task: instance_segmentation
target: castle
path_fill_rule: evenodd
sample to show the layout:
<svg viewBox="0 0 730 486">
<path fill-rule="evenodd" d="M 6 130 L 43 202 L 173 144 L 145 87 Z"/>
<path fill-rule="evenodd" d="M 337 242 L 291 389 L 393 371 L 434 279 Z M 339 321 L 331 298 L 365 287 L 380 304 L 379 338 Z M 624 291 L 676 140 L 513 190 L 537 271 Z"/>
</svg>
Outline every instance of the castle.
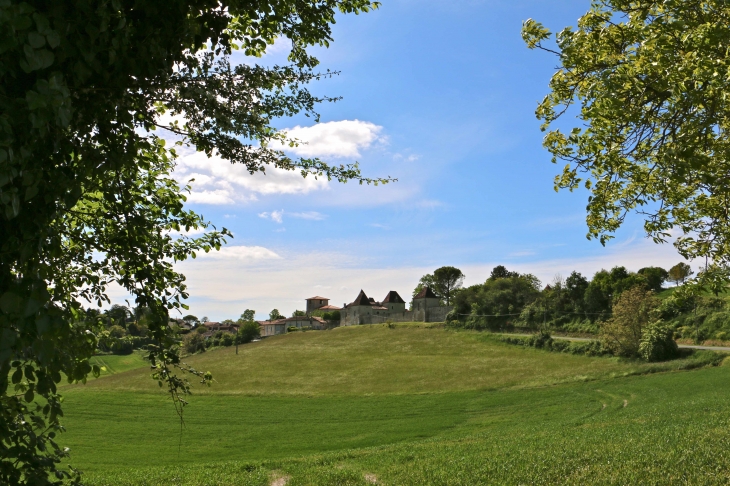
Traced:
<svg viewBox="0 0 730 486">
<path fill-rule="evenodd" d="M 406 303 L 396 291 L 390 291 L 380 303 L 367 296 L 362 289 L 354 301 L 339 307 L 329 304 L 329 297 L 315 296 L 306 299 L 306 316 L 297 316 L 270 321 L 257 321 L 261 327 L 261 333 L 263 337 L 286 333 L 289 328 L 321 330 L 328 329 L 337 325 L 336 321 L 326 321 L 320 317 L 312 316 L 312 312 L 316 311 L 331 312 L 336 311 L 340 312 L 339 326 L 346 326 L 383 323 L 388 321 L 395 322 L 443 322 L 451 307 L 442 306 L 439 299 L 430 288 L 425 287 L 414 297 L 411 310 L 406 310 Z"/>
<path fill-rule="evenodd" d="M 387 321 L 398 322 L 442 322 L 452 307 L 441 306 L 439 299 L 430 288 L 424 287 L 413 299 L 412 310 L 406 310 L 406 303 L 396 291 L 391 290 L 382 301 L 376 301 L 361 290 L 355 300 L 349 304 L 344 304 L 342 308 L 329 305 L 329 299 L 318 297 L 307 299 L 307 313 L 311 312 L 310 307 L 314 310 L 318 309 L 339 310 L 340 314 L 340 326 L 345 326 L 382 323 Z M 313 307 L 321 304 L 322 307 Z"/>
</svg>

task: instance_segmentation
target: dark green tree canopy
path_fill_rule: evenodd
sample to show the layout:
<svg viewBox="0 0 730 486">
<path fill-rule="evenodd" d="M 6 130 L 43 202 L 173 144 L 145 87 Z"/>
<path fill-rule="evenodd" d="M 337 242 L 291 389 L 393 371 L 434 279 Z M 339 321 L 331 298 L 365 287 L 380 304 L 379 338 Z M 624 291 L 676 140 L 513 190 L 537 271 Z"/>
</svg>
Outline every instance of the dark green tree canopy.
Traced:
<svg viewBox="0 0 730 486">
<path fill-rule="evenodd" d="M 544 44 L 552 34 L 538 22 L 530 19 L 523 24 L 522 36 L 530 49 L 541 48 L 556 55 L 559 66 L 550 83 L 550 92 L 539 105 L 536 113 L 547 133 L 543 142 L 555 162 L 565 164 L 562 174 L 555 178 L 555 188 L 573 190 L 582 186 L 590 191 L 587 220 L 589 237 L 607 241 L 633 211 L 645 217 L 644 229 L 655 242 L 665 242 L 674 228 L 682 232 L 674 244 L 685 258 L 708 257 L 719 264 L 730 260 L 730 131 L 730 101 L 726 95 L 730 89 L 728 45 L 730 41 L 730 4 L 722 0 L 595 0 L 575 28 L 568 27 L 557 33 L 555 48 Z M 556 128 L 557 119 L 575 113 L 581 122 L 567 132 Z"/>
<path fill-rule="evenodd" d="M 179 144 L 244 165 L 252 173 L 275 167 L 338 180 L 376 183 L 389 181 L 362 177 L 357 165 L 331 166 L 317 159 L 291 159 L 271 144 L 288 140 L 271 126 L 274 119 L 302 113 L 317 119 L 316 104 L 331 98 L 312 96 L 305 85 L 324 76 L 314 70 L 318 61 L 306 52 L 308 46 L 329 44 L 336 13 L 362 13 L 378 6 L 369 0 L 112 0 L 104 3 L 85 0 L 5 0 L 0 3 L 0 484 L 40 484 L 63 479 L 70 471 L 56 468 L 67 453 L 53 440 L 60 428 L 61 402 L 57 387 L 63 373 L 72 382 L 99 372 L 87 359 L 95 352 L 101 319 L 84 311 L 82 303 L 108 303 L 107 286 L 117 284 L 134 296 L 134 306 L 145 308 L 149 336 L 156 344 L 148 351 L 155 373 L 180 412 L 189 383 L 173 372 L 181 365 L 169 324 L 169 312 L 185 309 L 185 277 L 174 270 L 173 263 L 219 248 L 230 234 L 224 229 L 193 238 L 180 234 L 192 228 L 212 228 L 206 220 L 184 207 L 186 191 L 172 177 Z M 278 38 L 286 38 L 292 44 L 289 66 L 230 65 L 229 56 L 235 48 L 250 56 L 259 56 Z M 205 383 L 211 377 L 188 368 Z M 163 123 L 163 113 L 178 122 Z"/>
<path fill-rule="evenodd" d="M 646 279 L 648 288 L 656 292 L 660 292 L 664 283 L 668 278 L 669 274 L 666 270 L 660 267 L 646 267 L 639 269 L 638 274 L 643 276 Z"/>
<path fill-rule="evenodd" d="M 447 306 L 450 305 L 454 292 L 459 289 L 462 285 L 465 277 L 461 270 L 452 266 L 444 266 L 435 270 L 433 274 L 433 289 L 436 294 L 444 299 Z"/>
</svg>

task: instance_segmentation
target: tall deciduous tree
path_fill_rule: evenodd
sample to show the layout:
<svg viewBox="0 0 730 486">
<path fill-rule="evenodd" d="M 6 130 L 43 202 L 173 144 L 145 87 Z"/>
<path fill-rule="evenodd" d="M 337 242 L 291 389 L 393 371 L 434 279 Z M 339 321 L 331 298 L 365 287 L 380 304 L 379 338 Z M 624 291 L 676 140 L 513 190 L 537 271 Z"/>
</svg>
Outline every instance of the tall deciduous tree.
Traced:
<svg viewBox="0 0 730 486">
<path fill-rule="evenodd" d="M 652 312 L 659 304 L 659 300 L 654 296 L 652 291 L 648 290 L 641 286 L 636 286 L 623 292 L 614 303 L 612 310 L 612 317 L 601 325 L 601 338 L 605 346 L 612 350 L 617 355 L 632 357 L 638 355 L 643 329 L 647 326 L 652 318 Z"/>
<path fill-rule="evenodd" d="M 172 267 L 174 262 L 219 248 L 230 234 L 224 229 L 195 237 L 184 236 L 184 230 L 211 227 L 202 217 L 184 208 L 186 188 L 172 178 L 178 144 L 241 164 L 252 174 L 274 167 L 338 180 L 377 183 L 388 180 L 363 178 L 356 165 L 331 166 L 317 159 L 293 159 L 274 147 L 290 142 L 272 127 L 272 119 L 302 113 L 316 118 L 315 105 L 330 98 L 311 95 L 305 85 L 324 76 L 314 71 L 318 61 L 307 53 L 307 46 L 328 45 L 336 12 L 359 13 L 378 6 L 369 0 L 169 0 L 163 1 L 7 0 L 0 3 L 0 484 L 44 484 L 66 478 L 71 472 L 58 466 L 67 454 L 56 442 L 62 413 L 57 386 L 63 375 L 76 382 L 100 371 L 88 362 L 96 347 L 95 332 L 101 323 L 83 310 L 82 302 L 108 303 L 107 287 L 115 282 L 134 296 L 135 305 L 150 309 L 146 321 L 155 344 L 148 349 L 155 376 L 166 389 L 180 412 L 189 383 L 174 372 L 181 364 L 168 324 L 170 311 L 187 308 L 185 278 Z M 228 61 L 234 48 L 258 57 L 279 37 L 291 41 L 290 65 L 267 68 L 248 63 L 234 66 Z M 210 376 L 190 370 L 206 382 Z M 166 145 L 163 135 L 176 142 Z"/>
<path fill-rule="evenodd" d="M 679 283 L 682 283 L 689 277 L 693 274 L 691 267 L 687 263 L 681 262 L 671 267 L 668 272 L 668 276 L 669 280 L 675 282 L 675 285 L 679 285 Z"/>
<path fill-rule="evenodd" d="M 462 271 L 452 266 L 444 266 L 435 270 L 433 276 L 433 289 L 435 293 L 444 299 L 447 306 L 450 305 L 453 292 L 461 287 L 465 277 Z"/>
<path fill-rule="evenodd" d="M 559 66 L 550 83 L 550 91 L 538 107 L 536 113 L 547 133 L 543 142 L 555 162 L 567 164 L 555 181 L 555 188 L 573 190 L 582 186 L 590 191 L 587 211 L 588 236 L 605 243 L 621 225 L 628 214 L 635 211 L 644 216 L 646 233 L 657 242 L 667 241 L 674 227 L 683 233 L 674 243 L 684 258 L 708 257 L 717 263 L 730 262 L 730 99 L 726 96 L 730 88 L 730 57 L 726 49 L 730 42 L 730 4 L 720 0 L 596 0 L 574 28 L 565 28 L 557 34 L 555 47 L 544 44 L 552 34 L 538 22 L 530 19 L 524 23 L 522 33 L 528 47 L 543 49 L 556 55 Z M 555 128 L 555 122 L 565 113 L 577 115 L 582 123 L 566 132 Z"/>
</svg>

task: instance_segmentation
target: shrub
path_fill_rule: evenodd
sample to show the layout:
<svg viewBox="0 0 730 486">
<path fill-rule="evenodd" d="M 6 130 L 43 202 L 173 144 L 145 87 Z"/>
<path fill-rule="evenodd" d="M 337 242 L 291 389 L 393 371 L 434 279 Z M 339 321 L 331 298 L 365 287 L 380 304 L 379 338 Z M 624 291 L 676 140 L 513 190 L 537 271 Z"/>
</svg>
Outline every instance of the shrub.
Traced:
<svg viewBox="0 0 730 486">
<path fill-rule="evenodd" d="M 534 347 L 540 349 L 545 348 L 549 349 L 552 348 L 553 340 L 550 334 L 546 331 L 542 331 L 537 334 L 533 335 L 530 339 L 530 344 Z"/>
<path fill-rule="evenodd" d="M 207 332 L 207 328 L 204 326 L 200 325 L 195 328 L 195 332 L 199 334 L 203 334 Z"/>
<path fill-rule="evenodd" d="M 118 325 L 113 325 L 108 328 L 109 333 L 109 337 L 118 339 L 123 337 L 127 334 L 126 330 L 122 327 Z"/>
<path fill-rule="evenodd" d="M 205 351 L 206 347 L 205 341 L 201 334 L 197 333 L 191 333 L 183 336 L 183 347 L 187 353 L 192 354 L 198 352 Z"/>
<path fill-rule="evenodd" d="M 653 296 L 653 292 L 645 290 L 642 286 L 637 286 L 625 291 L 618 297 L 612 308 L 613 313 L 612 318 L 601 325 L 601 338 L 605 347 L 609 349 L 615 354 L 620 356 L 633 357 L 638 355 L 644 327 L 648 324 L 654 309 L 658 308 L 659 300 Z"/>
<path fill-rule="evenodd" d="M 650 362 L 663 361 L 675 358 L 680 353 L 677 345 L 673 338 L 674 333 L 672 328 L 666 324 L 661 322 L 656 322 L 647 326 L 643 329 L 639 349 L 640 356 L 645 360 Z"/>
<path fill-rule="evenodd" d="M 294 326 L 290 326 L 287 328 L 287 332 L 296 332 L 300 330 L 298 327 Z"/>
<path fill-rule="evenodd" d="M 111 346 L 111 350 L 113 354 L 120 355 L 130 355 L 133 351 L 133 344 L 130 340 L 122 338 L 114 341 Z"/>
<path fill-rule="evenodd" d="M 720 331 L 715 334 L 715 339 L 722 341 L 728 340 L 727 339 L 728 333 L 724 331 Z"/>
<path fill-rule="evenodd" d="M 259 337 L 260 337 L 260 325 L 255 322 L 251 321 L 243 324 L 239 329 L 237 337 L 240 344 L 245 344 L 250 342 Z"/>
<path fill-rule="evenodd" d="M 220 342 L 222 346 L 232 346 L 234 343 L 234 335 L 229 333 L 225 333 L 220 337 Z"/>
</svg>

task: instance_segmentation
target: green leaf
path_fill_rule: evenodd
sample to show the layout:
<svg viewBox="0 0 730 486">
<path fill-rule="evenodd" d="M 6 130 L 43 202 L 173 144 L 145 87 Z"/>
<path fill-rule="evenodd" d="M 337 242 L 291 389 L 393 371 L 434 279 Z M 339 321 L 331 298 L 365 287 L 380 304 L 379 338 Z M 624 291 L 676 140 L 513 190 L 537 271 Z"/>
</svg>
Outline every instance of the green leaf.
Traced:
<svg viewBox="0 0 730 486">
<path fill-rule="evenodd" d="M 38 49 L 42 48 L 45 44 L 46 40 L 45 36 L 42 35 L 37 32 L 29 32 L 28 37 L 28 41 L 31 47 Z"/>
</svg>

